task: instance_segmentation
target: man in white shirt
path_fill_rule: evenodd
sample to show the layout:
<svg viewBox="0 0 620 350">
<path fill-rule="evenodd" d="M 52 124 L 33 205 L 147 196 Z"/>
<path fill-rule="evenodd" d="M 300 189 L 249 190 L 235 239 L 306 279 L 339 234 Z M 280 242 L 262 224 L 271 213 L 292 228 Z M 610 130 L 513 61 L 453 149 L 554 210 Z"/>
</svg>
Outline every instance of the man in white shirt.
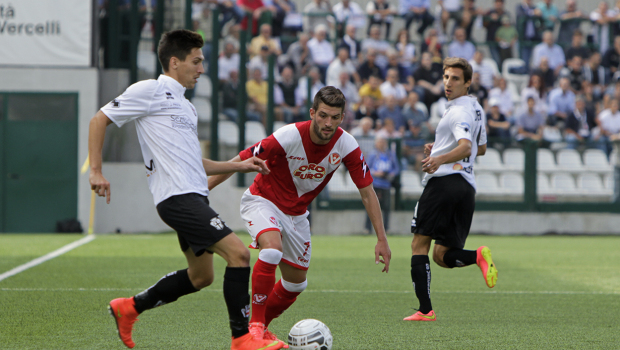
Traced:
<svg viewBox="0 0 620 350">
<path fill-rule="evenodd" d="M 318 25 L 315 29 L 315 35 L 307 44 L 313 60 L 316 65 L 318 66 L 321 71 L 322 82 L 325 82 L 326 71 L 329 65 L 335 58 L 334 46 L 326 39 L 327 31 L 327 27 L 324 25 Z"/>
<path fill-rule="evenodd" d="M 558 75 L 560 70 L 566 63 L 564 52 L 561 47 L 554 42 L 553 32 L 549 31 L 545 31 L 543 34 L 543 42 L 535 46 L 533 51 L 531 65 L 532 68 L 537 68 L 540 64 L 541 57 L 547 57 L 549 63 L 549 67 L 553 70 L 556 76 Z"/>
<path fill-rule="evenodd" d="M 377 55 L 376 54 L 375 64 L 384 70 L 388 66 L 387 52 L 391 47 L 387 41 L 380 38 L 381 30 L 380 25 L 376 24 L 371 26 L 370 30 L 369 37 L 363 40 L 361 46 L 363 52 L 367 52 L 371 48 L 375 50 Z"/>
<path fill-rule="evenodd" d="M 476 50 L 474 45 L 470 42 L 466 40 L 466 36 L 465 29 L 460 27 L 456 29 L 454 36 L 456 40 L 452 41 L 448 49 L 448 55 L 451 57 L 460 57 L 465 59 L 469 61 L 473 59 Z"/>
<path fill-rule="evenodd" d="M 185 90 L 194 87 L 200 74 L 204 73 L 202 52 L 203 40 L 199 34 L 186 30 L 175 30 L 162 35 L 157 53 L 165 73 L 156 80 L 145 80 L 132 85 L 121 95 L 102 108 L 91 120 L 89 129 L 90 181 L 92 190 L 110 202 L 110 184 L 102 174 L 102 149 L 106 127 L 113 122 L 119 127 L 134 119 L 145 163 L 147 180 L 160 217 L 177 232 L 181 248 L 187 260 L 188 268 L 167 274 L 154 285 L 131 298 L 117 298 L 110 302 L 109 309 L 116 322 L 120 338 L 127 347 L 133 348 L 132 329 L 138 315 L 144 311 L 176 301 L 180 297 L 197 291 L 211 284 L 214 278 L 213 263 L 213 252 L 225 258 L 228 264 L 224 277 L 224 297 L 228 307 L 230 327 L 233 335 L 231 350 L 281 349 L 284 342 L 254 338 L 248 331 L 249 299 L 250 254 L 241 240 L 226 225 L 209 205 L 207 175 L 241 171 L 253 171 L 268 172 L 263 161 L 254 158 L 240 166 L 227 162 L 217 162 L 202 158 L 197 133 L 197 116 L 195 108 L 184 96 Z"/>
<path fill-rule="evenodd" d="M 349 58 L 349 50 L 345 47 L 340 47 L 338 50 L 338 54 L 337 58 L 332 61 L 329 65 L 327 69 L 326 85 L 330 86 L 335 86 L 339 79 L 341 73 L 345 72 L 354 77 L 355 82 L 361 84 L 361 80 L 353 63 Z"/>
<path fill-rule="evenodd" d="M 468 61 L 473 68 L 473 72 L 476 73 L 476 72 L 480 74 L 480 84 L 486 88 L 487 90 L 491 90 L 493 87 L 494 77 L 500 73 L 496 71 L 493 66 L 483 61 L 484 55 L 482 51 L 476 50 L 474 54 L 473 60 Z"/>
<path fill-rule="evenodd" d="M 490 248 L 482 246 L 475 251 L 463 249 L 469 232 L 474 211 L 476 186 L 473 168 L 476 156 L 485 155 L 487 139 L 485 128 L 486 120 L 484 112 L 475 97 L 467 95 L 471 81 L 472 69 L 468 62 L 462 58 L 450 57 L 444 60 L 443 71 L 445 94 L 448 100 L 447 108 L 436 130 L 435 142 L 424 146 L 425 159 L 421 160 L 423 169 L 426 174 L 422 182 L 425 188 L 416 206 L 410 230 L 414 235 L 412 244 L 411 275 L 416 295 L 420 303 L 419 311 L 403 320 L 410 321 L 436 321 L 436 316 L 431 305 L 430 294 L 431 272 L 428 254 L 430 250 L 431 240 L 435 240 L 433 259 L 439 266 L 447 268 L 461 267 L 476 264 L 480 267 L 487 286 L 491 288 L 497 283 L 497 270 L 492 260 Z"/>
<path fill-rule="evenodd" d="M 225 41 L 224 46 L 223 54 L 218 59 L 218 78 L 222 83 L 226 81 L 230 78 L 230 71 L 239 71 L 239 55 L 236 51 L 235 43 L 231 41 Z"/>
<path fill-rule="evenodd" d="M 507 87 L 507 83 L 505 78 L 501 77 L 498 82 L 498 87 L 493 88 L 489 92 L 489 99 L 496 98 L 500 101 L 500 105 L 499 105 L 501 113 L 505 115 L 507 118 L 513 116 L 514 110 L 514 104 L 512 100 L 512 96 L 510 92 Z"/>
<path fill-rule="evenodd" d="M 361 28 L 365 26 L 366 20 L 364 12 L 360 6 L 356 2 L 352 2 L 349 0 L 343 0 L 332 7 L 332 10 L 336 20 L 336 28 L 337 32 L 341 34 L 344 30 L 344 24 L 352 24 L 357 28 Z M 339 34 L 338 37 L 343 36 Z"/>
<path fill-rule="evenodd" d="M 381 84 L 379 88 L 383 97 L 394 96 L 399 106 L 403 106 L 407 99 L 407 92 L 403 85 L 400 83 L 398 81 L 399 76 L 397 68 L 390 68 L 387 72 L 386 77 L 386 81 Z"/>
</svg>

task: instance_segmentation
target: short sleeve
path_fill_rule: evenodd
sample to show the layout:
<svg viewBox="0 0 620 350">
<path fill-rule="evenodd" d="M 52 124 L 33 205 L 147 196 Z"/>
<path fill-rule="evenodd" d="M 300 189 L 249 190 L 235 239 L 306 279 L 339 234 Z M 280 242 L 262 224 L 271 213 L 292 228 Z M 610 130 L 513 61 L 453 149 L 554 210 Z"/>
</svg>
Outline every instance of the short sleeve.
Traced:
<svg viewBox="0 0 620 350">
<path fill-rule="evenodd" d="M 352 180 L 355 184 L 358 189 L 366 187 L 372 183 L 373 179 L 370 173 L 370 170 L 359 147 L 358 147 L 343 158 L 343 162 L 348 170 Z"/>
<path fill-rule="evenodd" d="M 468 112 L 461 108 L 451 108 L 448 113 L 450 124 L 450 128 L 452 133 L 457 141 L 461 139 L 466 139 L 472 142 L 472 127 L 474 126 L 473 121 L 473 117 Z"/>
<path fill-rule="evenodd" d="M 480 110 L 482 117 L 482 119 L 480 124 L 481 128 L 479 136 L 477 142 L 478 146 L 484 145 L 487 144 L 487 133 L 485 125 L 487 125 L 487 118 L 486 114 L 484 110 Z M 500 116 L 502 116 L 503 117 L 504 116 L 500 114 Z M 505 119 L 501 121 L 505 121 Z"/>
<path fill-rule="evenodd" d="M 101 108 L 102 112 L 119 127 L 131 121 L 149 114 L 151 101 L 155 92 L 157 85 L 157 80 L 146 80 L 134 84 L 127 88 L 125 92 Z"/>
<path fill-rule="evenodd" d="M 241 160 L 245 160 L 254 156 L 264 160 L 267 160 L 278 154 L 283 154 L 284 150 L 273 134 L 271 135 L 239 153 Z"/>
</svg>

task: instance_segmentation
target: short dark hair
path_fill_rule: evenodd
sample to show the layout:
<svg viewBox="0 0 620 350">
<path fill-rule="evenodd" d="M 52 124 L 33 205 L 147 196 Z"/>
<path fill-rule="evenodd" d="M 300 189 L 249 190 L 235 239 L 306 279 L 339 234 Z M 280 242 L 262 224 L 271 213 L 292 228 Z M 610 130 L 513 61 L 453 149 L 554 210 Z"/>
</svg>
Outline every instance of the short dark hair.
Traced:
<svg viewBox="0 0 620 350">
<path fill-rule="evenodd" d="M 465 82 L 471 81 L 472 76 L 473 72 L 472 66 L 468 62 L 468 61 L 463 58 L 457 57 L 446 57 L 443 62 L 443 73 L 448 68 L 459 68 L 463 71 L 464 81 Z"/>
<path fill-rule="evenodd" d="M 194 48 L 202 48 L 204 42 L 201 35 L 192 31 L 184 29 L 179 30 L 175 30 L 163 33 L 158 45 L 158 57 L 164 71 L 165 72 L 169 71 L 169 63 L 171 58 L 174 57 L 184 61 Z"/>
<path fill-rule="evenodd" d="M 314 98 L 312 109 L 317 111 L 321 102 L 328 106 L 333 107 L 337 107 L 341 108 L 341 111 L 344 112 L 346 101 L 345 97 L 341 90 L 332 86 L 325 86 L 318 91 Z"/>
</svg>

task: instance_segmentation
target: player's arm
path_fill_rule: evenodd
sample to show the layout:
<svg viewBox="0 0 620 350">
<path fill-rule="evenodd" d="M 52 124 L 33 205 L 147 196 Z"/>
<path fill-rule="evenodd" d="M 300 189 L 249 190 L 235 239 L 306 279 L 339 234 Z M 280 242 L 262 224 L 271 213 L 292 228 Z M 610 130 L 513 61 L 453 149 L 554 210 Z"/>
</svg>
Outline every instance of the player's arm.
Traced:
<svg viewBox="0 0 620 350">
<path fill-rule="evenodd" d="M 90 169 L 89 180 L 92 190 L 101 197 L 105 196 L 108 204 L 110 203 L 110 184 L 102 174 L 102 150 L 107 126 L 113 122 L 100 110 L 99 110 L 91 120 L 89 126 L 89 135 L 88 142 Z"/>
<path fill-rule="evenodd" d="M 376 264 L 381 263 L 386 264 L 381 272 L 389 272 L 389 266 L 391 258 L 391 253 L 384 227 L 380 205 L 372 184 L 359 189 L 362 200 L 377 236 L 378 241 L 375 247 L 375 260 Z"/>
<path fill-rule="evenodd" d="M 486 154 L 487 146 L 488 145 L 484 144 L 478 146 L 477 156 L 482 156 Z"/>
<path fill-rule="evenodd" d="M 211 190 L 221 183 L 225 181 L 233 175 L 235 171 L 227 171 L 221 172 L 217 170 L 228 170 L 227 167 L 215 163 L 228 163 L 228 165 L 233 167 L 242 162 L 239 154 L 232 159 L 227 162 L 217 162 L 207 159 L 203 159 L 203 165 L 207 174 L 209 175 L 208 180 L 208 186 L 209 190 Z M 246 161 L 253 159 L 254 157 L 246 159 Z M 266 167 L 263 161 L 262 165 Z"/>
<path fill-rule="evenodd" d="M 256 157 L 249 158 L 243 161 L 239 157 L 239 160 L 235 161 L 238 156 L 227 162 L 217 161 L 202 158 L 203 166 L 207 174 L 218 175 L 223 175 L 225 174 L 229 176 L 236 172 L 246 173 L 251 172 L 258 172 L 265 175 L 270 172 L 263 160 Z"/>
<path fill-rule="evenodd" d="M 429 173 L 434 173 L 438 169 L 440 165 L 448 163 L 453 163 L 457 161 L 461 160 L 467 157 L 471 156 L 471 141 L 463 138 L 458 140 L 458 146 L 453 149 L 449 152 L 445 154 L 432 157 L 428 157 L 422 160 L 423 166 L 423 171 Z"/>
</svg>

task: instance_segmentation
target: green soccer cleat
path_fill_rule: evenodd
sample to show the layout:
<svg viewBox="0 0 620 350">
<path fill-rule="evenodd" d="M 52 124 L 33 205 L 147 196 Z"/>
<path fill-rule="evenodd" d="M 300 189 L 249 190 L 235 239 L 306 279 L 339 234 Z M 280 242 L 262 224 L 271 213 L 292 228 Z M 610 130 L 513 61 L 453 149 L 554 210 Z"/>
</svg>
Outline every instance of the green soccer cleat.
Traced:
<svg viewBox="0 0 620 350">
<path fill-rule="evenodd" d="M 490 249 L 486 246 L 482 246 L 477 249 L 477 257 L 476 262 L 481 270 L 486 283 L 489 288 L 493 288 L 497 281 L 498 275 L 498 271 L 492 260 L 491 253 Z"/>
</svg>

